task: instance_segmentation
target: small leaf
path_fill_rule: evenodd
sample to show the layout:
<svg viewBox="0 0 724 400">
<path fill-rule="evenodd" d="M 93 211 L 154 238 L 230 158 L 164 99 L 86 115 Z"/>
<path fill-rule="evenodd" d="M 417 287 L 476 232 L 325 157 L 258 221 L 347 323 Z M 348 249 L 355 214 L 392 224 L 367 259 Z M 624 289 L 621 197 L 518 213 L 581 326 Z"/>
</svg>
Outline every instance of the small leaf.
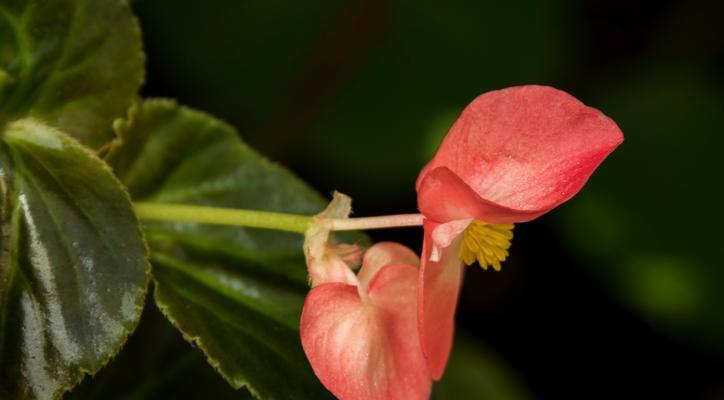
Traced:
<svg viewBox="0 0 724 400">
<path fill-rule="evenodd" d="M 307 289 L 301 235 L 281 232 L 187 223 L 165 223 L 148 221 L 146 229 L 152 251 L 157 303 L 169 320 L 206 353 L 210 363 L 236 388 L 245 386 L 256 396 L 267 399 L 317 399 L 329 396 L 315 377 L 302 351 L 298 329 L 301 309 Z M 178 106 L 168 101 L 145 101 L 131 110 L 130 120 L 116 125 L 123 144 L 112 149 L 109 159 L 117 174 L 128 187 L 134 200 L 149 202 L 195 204 L 285 212 L 312 215 L 324 208 L 325 202 L 320 196 L 282 167 L 269 162 L 241 142 L 233 129 L 207 115 Z"/>
<path fill-rule="evenodd" d="M 111 123 L 126 111 L 143 80 L 144 68 L 144 57 L 141 47 L 140 28 L 126 0 L 9 0 L 0 4 L 0 108 L 1 122 L 26 117 L 34 117 L 69 133 L 89 147 L 97 148 L 113 138 Z"/>
<path fill-rule="evenodd" d="M 20 399 L 27 398 L 47 399 L 56 398 L 79 382 L 86 373 L 95 373 L 116 353 L 138 321 L 147 285 L 148 262 L 140 229 L 127 194 L 105 164 L 74 140 L 58 131 L 31 119 L 24 119 L 5 125 L 0 137 L 0 398 Z"/>
</svg>

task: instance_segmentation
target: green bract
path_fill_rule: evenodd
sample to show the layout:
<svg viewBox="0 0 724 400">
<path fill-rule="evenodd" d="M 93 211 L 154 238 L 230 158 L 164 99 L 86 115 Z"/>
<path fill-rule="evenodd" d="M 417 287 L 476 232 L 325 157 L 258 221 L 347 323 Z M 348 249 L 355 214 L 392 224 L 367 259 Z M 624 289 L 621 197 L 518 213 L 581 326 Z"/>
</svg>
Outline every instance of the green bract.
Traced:
<svg viewBox="0 0 724 400">
<path fill-rule="evenodd" d="M 253 394 L 266 399 L 317 399 L 329 396 L 311 371 L 300 345 L 298 327 L 302 304 L 307 290 L 301 235 L 274 231 L 173 222 L 148 222 L 145 227 L 152 252 L 157 303 L 163 312 L 186 337 L 205 352 L 211 364 L 236 388 L 246 386 Z M 119 178 L 126 184 L 135 201 L 205 205 L 306 214 L 315 214 L 325 206 L 325 200 L 285 169 L 266 160 L 240 141 L 233 128 L 207 115 L 161 100 L 150 100 L 132 108 L 128 121 L 116 125 L 122 143 L 112 149 L 108 159 Z"/>
<path fill-rule="evenodd" d="M 0 133 L 0 297 L 0 398 L 55 398 L 81 380 L 83 373 L 94 373 L 117 351 L 138 320 L 147 284 L 146 249 L 128 196 L 106 165 L 70 137 L 33 119 L 23 119 L 5 125 Z"/>
<path fill-rule="evenodd" d="M 26 117 L 35 117 L 63 130 L 89 147 L 98 148 L 112 139 L 111 124 L 114 118 L 122 117 L 143 81 L 144 56 L 142 52 L 139 26 L 125 0 L 4 0 L 0 6 L 0 122 Z"/>
</svg>

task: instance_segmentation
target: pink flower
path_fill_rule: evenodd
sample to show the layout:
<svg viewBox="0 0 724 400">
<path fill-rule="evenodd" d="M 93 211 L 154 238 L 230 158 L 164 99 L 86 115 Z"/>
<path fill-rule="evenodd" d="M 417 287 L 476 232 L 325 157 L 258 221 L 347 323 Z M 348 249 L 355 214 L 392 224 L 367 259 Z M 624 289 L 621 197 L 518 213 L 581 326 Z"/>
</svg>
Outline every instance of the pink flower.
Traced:
<svg viewBox="0 0 724 400">
<path fill-rule="evenodd" d="M 470 264 L 477 260 L 485 269 L 489 265 L 498 270 L 502 261 L 507 257 L 514 223 L 532 220 L 561 204 L 577 193 L 597 167 L 623 140 L 622 133 L 614 122 L 597 110 L 586 106 L 570 95 L 554 88 L 541 86 L 520 86 L 486 93 L 478 97 L 465 109 L 449 131 L 433 159 L 422 170 L 416 183 L 419 210 L 425 216 L 422 264 L 420 270 L 418 300 L 418 327 L 423 351 L 433 379 L 438 379 L 442 376 L 452 345 L 455 309 L 463 275 L 463 262 Z"/>
<path fill-rule="evenodd" d="M 324 278 L 324 283 L 314 284 L 306 299 L 301 317 L 300 330 L 303 348 L 316 375 L 328 390 L 341 399 L 380 399 L 405 400 L 428 399 L 432 382 L 421 349 L 417 328 L 418 257 L 409 249 L 396 243 L 384 242 L 375 245 L 365 252 L 359 274 L 349 276 L 343 273 L 318 275 Z M 339 271 L 339 263 L 328 264 Z M 339 282 L 331 281 L 336 276 Z"/>
</svg>

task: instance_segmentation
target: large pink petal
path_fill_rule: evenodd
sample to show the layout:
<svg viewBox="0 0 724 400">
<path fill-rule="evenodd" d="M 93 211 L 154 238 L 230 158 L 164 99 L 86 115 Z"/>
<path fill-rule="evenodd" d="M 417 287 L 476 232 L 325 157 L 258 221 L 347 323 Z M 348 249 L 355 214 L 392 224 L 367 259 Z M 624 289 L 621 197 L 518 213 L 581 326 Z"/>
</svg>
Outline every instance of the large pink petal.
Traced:
<svg viewBox="0 0 724 400">
<path fill-rule="evenodd" d="M 486 93 L 478 97 L 466 108 L 447 134 L 434 158 L 423 169 L 417 181 L 418 197 L 422 213 L 439 222 L 472 217 L 496 223 L 506 223 L 527 221 L 552 209 L 577 193 L 604 158 L 623 141 L 623 136 L 616 123 L 594 108 L 588 107 L 565 92 L 550 87 L 530 85 L 510 88 Z M 461 215 L 468 211 L 473 214 Z"/>
<path fill-rule="evenodd" d="M 305 302 L 300 328 L 303 348 L 316 374 L 324 385 L 337 397 L 344 400 L 386 399 L 397 400 L 427 399 L 430 393 L 431 381 L 418 339 L 416 314 L 417 270 L 414 266 L 397 264 L 384 267 L 373 277 L 368 286 L 368 298 L 361 300 L 356 286 L 337 283 L 323 284 L 312 289 Z"/>
<path fill-rule="evenodd" d="M 427 360 L 431 375 L 433 379 L 440 379 L 444 371 L 452 345 L 454 330 L 455 311 L 462 281 L 463 266 L 459 256 L 462 243 L 462 234 L 447 247 L 442 249 L 439 261 L 435 262 L 430 260 L 433 244 L 432 231 L 439 225 L 425 221 L 424 226 L 423 256 L 421 262 L 418 297 L 418 328 L 424 354 Z"/>
<path fill-rule="evenodd" d="M 438 167 L 426 174 L 418 188 L 418 207 L 425 216 L 432 221 L 445 222 L 468 219 L 475 219 L 497 224 L 531 221 L 548 210 L 525 211 L 512 209 L 482 198 L 467 185 L 461 178 L 446 167 Z"/>
</svg>

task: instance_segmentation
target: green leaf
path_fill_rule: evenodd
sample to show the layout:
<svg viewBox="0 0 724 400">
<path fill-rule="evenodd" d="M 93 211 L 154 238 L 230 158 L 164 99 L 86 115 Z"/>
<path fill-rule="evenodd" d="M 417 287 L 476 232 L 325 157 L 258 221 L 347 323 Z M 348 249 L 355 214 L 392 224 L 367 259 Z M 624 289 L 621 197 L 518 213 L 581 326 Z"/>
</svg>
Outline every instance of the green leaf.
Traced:
<svg viewBox="0 0 724 400">
<path fill-rule="evenodd" d="M 469 336 L 457 333 L 451 357 L 442 380 L 434 385 L 433 400 L 482 399 L 494 399 L 517 400 L 532 399 L 531 395 L 518 377 L 500 357 L 477 343 Z"/>
<path fill-rule="evenodd" d="M 122 117 L 143 81 L 144 57 L 141 47 L 140 28 L 126 0 L 7 0 L 0 3 L 0 116 L 0 123 L 29 116 L 42 120 L 70 134 L 89 147 L 98 148 L 113 138 L 111 123 L 115 118 Z"/>
<path fill-rule="evenodd" d="M 140 229 L 127 194 L 106 165 L 69 136 L 31 119 L 24 119 L 5 125 L 0 135 L 0 398 L 21 399 L 25 398 L 54 399 L 79 382 L 86 373 L 94 373 L 116 353 L 138 321 L 147 285 L 148 260 Z"/>
<path fill-rule="evenodd" d="M 298 327 L 300 312 L 308 287 L 302 251 L 302 235 L 281 232 L 183 223 L 147 222 L 146 229 L 152 251 L 157 304 L 173 324 L 183 332 L 186 339 L 199 346 L 206 354 L 211 364 L 236 388 L 245 386 L 256 396 L 267 399 L 315 399 L 329 396 L 319 383 L 308 364 L 301 348 Z M 116 125 L 124 144 L 112 150 L 109 159 L 117 174 L 128 187 L 134 200 L 149 202 L 195 204 L 307 214 L 315 214 L 324 207 L 325 201 L 315 192 L 283 168 L 268 161 L 242 143 L 233 129 L 207 115 L 178 106 L 171 102 L 155 100 L 145 102 L 132 109 L 129 121 Z"/>
<path fill-rule="evenodd" d="M 222 377 L 209 367 L 202 352 L 189 346 L 183 339 L 180 333 L 163 317 L 154 304 L 147 304 L 139 325 L 124 347 L 122 352 L 92 379 L 87 379 L 68 396 L 69 400 L 95 399 L 114 400 L 144 400 L 167 399 L 201 400 L 252 399 L 247 390 L 233 390 Z"/>
</svg>

